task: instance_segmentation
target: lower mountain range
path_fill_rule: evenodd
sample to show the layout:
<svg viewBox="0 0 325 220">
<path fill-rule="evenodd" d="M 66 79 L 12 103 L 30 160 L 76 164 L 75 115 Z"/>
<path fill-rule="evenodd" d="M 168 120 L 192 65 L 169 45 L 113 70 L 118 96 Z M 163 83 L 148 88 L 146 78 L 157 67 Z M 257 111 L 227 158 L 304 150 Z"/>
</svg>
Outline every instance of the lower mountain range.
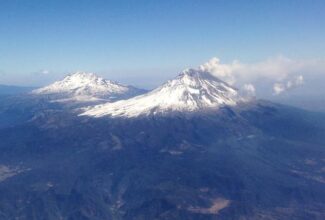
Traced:
<svg viewBox="0 0 325 220">
<path fill-rule="evenodd" d="M 0 95 L 10 95 L 24 93 L 32 91 L 32 90 L 36 88 L 32 87 L 29 87 L 17 86 L 1 85 L 0 83 Z"/>
<path fill-rule="evenodd" d="M 183 219 L 190 220 L 241 219 L 325 219 L 325 115 L 263 100 L 246 100 L 236 97 L 236 91 L 223 82 L 201 73 L 186 71 L 175 79 L 148 93 L 121 101 L 96 104 L 85 109 L 83 105 L 55 101 L 49 96 L 29 94 L 1 98 L 0 111 L 0 219 L 79 219 L 99 220 L 104 219 L 125 220 Z M 143 106 L 144 100 L 150 102 Z"/>
</svg>

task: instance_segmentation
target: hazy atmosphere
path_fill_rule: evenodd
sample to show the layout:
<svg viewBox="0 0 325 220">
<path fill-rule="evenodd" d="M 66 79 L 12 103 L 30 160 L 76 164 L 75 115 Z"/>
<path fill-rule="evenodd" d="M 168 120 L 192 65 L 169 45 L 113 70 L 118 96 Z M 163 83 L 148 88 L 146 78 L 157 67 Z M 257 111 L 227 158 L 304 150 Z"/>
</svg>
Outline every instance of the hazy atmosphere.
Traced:
<svg viewBox="0 0 325 220">
<path fill-rule="evenodd" d="M 51 220 L 55 219 L 70 220 L 221 220 L 237 219 L 244 220 L 325 220 L 325 0 L 319 0 L 54 0 L 0 0 L 0 220 Z"/>
</svg>

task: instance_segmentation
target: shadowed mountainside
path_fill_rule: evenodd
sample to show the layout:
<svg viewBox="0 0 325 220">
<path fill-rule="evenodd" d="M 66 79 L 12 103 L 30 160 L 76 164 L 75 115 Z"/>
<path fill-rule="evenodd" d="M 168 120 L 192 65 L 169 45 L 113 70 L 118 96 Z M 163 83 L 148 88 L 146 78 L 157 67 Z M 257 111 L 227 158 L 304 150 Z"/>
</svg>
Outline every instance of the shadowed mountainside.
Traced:
<svg viewBox="0 0 325 220">
<path fill-rule="evenodd" d="M 199 114 L 142 117 L 127 119 L 77 117 L 74 113 L 63 111 L 52 112 L 17 126 L 0 130 L 1 167 L 0 190 L 0 215 L 2 219 L 86 219 L 323 219 L 325 202 L 324 177 L 324 128 L 325 116 L 266 102 L 257 102 L 242 106 L 222 108 L 218 110 Z"/>
</svg>

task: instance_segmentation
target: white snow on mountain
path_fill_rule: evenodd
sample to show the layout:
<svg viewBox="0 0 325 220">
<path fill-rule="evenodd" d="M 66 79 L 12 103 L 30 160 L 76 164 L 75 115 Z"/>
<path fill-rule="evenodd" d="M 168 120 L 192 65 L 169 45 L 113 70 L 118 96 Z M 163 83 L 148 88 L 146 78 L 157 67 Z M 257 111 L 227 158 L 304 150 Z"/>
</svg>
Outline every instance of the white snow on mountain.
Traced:
<svg viewBox="0 0 325 220">
<path fill-rule="evenodd" d="M 129 98 L 142 93 L 142 90 L 136 88 L 131 86 L 127 86 L 108 80 L 102 78 L 93 73 L 77 72 L 78 73 L 71 74 L 67 76 L 61 81 L 57 81 L 45 87 L 32 91 L 32 94 L 37 95 L 47 95 L 53 98 L 57 98 L 60 101 L 67 101 L 71 100 L 83 102 L 84 101 L 93 101 L 102 99 L 113 100 L 124 98 Z"/>
<path fill-rule="evenodd" d="M 134 97 L 130 99 L 88 107 L 82 115 L 97 117 L 107 116 L 116 117 L 136 117 L 141 115 L 164 114 L 171 112 L 191 112 L 203 109 L 215 109 L 221 106 L 228 105 L 236 105 L 241 99 L 238 94 L 237 90 L 226 83 L 213 76 L 209 73 L 202 70 L 192 69 L 187 69 L 174 79 L 167 82 L 156 89 L 146 94 Z"/>
</svg>

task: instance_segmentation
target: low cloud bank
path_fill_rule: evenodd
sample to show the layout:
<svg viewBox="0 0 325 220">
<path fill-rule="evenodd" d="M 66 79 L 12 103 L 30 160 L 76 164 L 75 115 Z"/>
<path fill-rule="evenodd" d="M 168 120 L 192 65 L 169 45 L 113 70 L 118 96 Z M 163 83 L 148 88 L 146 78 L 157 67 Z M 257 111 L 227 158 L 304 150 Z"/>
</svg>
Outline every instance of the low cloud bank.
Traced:
<svg viewBox="0 0 325 220">
<path fill-rule="evenodd" d="M 325 73 L 325 60 L 295 60 L 282 56 L 276 56 L 260 62 L 252 63 L 245 63 L 235 60 L 229 63 L 221 63 L 220 59 L 215 57 L 198 67 L 202 70 L 208 71 L 219 78 L 230 84 L 239 88 L 250 95 L 255 95 L 257 92 L 256 85 L 262 82 L 268 82 L 274 95 L 279 95 L 285 92 L 304 85 L 304 81 L 306 75 Z"/>
</svg>

